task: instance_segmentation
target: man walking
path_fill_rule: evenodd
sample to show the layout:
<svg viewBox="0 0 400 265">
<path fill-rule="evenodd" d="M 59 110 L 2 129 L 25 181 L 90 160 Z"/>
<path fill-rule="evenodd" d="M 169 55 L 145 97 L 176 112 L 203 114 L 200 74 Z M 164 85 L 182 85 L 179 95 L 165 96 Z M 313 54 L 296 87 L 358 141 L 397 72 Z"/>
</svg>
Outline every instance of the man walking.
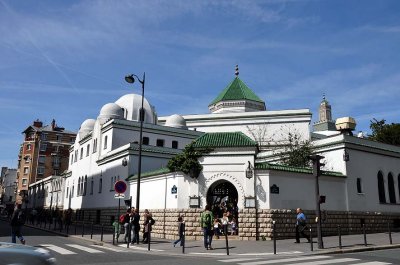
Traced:
<svg viewBox="0 0 400 265">
<path fill-rule="evenodd" d="M 296 219 L 296 242 L 294 243 L 300 243 L 300 234 L 305 238 L 306 238 L 309 243 L 310 241 L 310 237 L 306 235 L 304 231 L 307 229 L 306 217 L 301 208 L 297 208 L 296 211 L 297 214 Z"/>
<path fill-rule="evenodd" d="M 206 205 L 205 210 L 205 211 L 201 213 L 201 226 L 203 230 L 204 236 L 204 247 L 208 250 L 213 250 L 212 246 L 211 246 L 213 234 L 212 225 L 213 219 L 214 221 L 213 213 L 210 211 L 211 209 L 210 205 Z"/>
<path fill-rule="evenodd" d="M 22 225 L 25 223 L 25 215 L 23 211 L 21 209 L 21 204 L 16 203 L 14 212 L 13 213 L 11 218 L 12 238 L 12 243 L 16 243 L 16 238 L 17 236 L 21 243 L 21 244 L 25 245 L 25 241 L 22 235 L 21 230 Z"/>
</svg>

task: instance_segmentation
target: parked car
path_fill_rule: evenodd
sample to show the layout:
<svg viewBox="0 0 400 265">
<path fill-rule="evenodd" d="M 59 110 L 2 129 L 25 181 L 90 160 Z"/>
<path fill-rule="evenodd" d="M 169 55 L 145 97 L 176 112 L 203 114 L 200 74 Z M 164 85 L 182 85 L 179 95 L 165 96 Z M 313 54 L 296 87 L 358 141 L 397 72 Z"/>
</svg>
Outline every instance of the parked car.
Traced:
<svg viewBox="0 0 400 265">
<path fill-rule="evenodd" d="M 56 264 L 56 259 L 50 255 L 50 252 L 46 249 L 29 246 L 10 243 L 0 242 L 0 265 L 9 265 L 13 264 L 24 265 L 52 265 Z"/>
</svg>

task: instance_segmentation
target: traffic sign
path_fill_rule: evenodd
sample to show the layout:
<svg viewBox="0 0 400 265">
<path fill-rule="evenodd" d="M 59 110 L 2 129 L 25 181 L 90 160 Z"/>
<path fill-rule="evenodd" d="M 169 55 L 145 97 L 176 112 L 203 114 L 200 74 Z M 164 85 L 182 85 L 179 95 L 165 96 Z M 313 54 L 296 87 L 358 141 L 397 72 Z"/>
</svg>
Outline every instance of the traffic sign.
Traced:
<svg viewBox="0 0 400 265">
<path fill-rule="evenodd" d="M 123 193 L 125 192 L 127 188 L 127 184 L 124 181 L 120 180 L 118 181 L 114 184 L 114 188 L 117 193 Z"/>
<path fill-rule="evenodd" d="M 118 194 L 114 194 L 114 198 L 117 199 L 124 199 L 125 198 L 125 194 L 121 193 L 116 193 Z"/>
</svg>

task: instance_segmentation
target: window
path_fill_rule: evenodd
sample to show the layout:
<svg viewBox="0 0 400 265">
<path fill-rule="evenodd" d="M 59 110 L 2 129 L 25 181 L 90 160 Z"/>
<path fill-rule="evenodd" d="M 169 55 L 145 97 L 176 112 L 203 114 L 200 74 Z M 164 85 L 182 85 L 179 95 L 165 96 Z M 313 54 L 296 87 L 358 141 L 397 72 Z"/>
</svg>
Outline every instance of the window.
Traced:
<svg viewBox="0 0 400 265">
<path fill-rule="evenodd" d="M 400 173 L 398 176 L 398 180 L 397 181 L 398 185 L 399 199 L 400 197 Z"/>
<path fill-rule="evenodd" d="M 363 193 L 362 186 L 362 182 L 361 178 L 357 178 L 357 193 L 359 193 L 359 194 Z"/>
<path fill-rule="evenodd" d="M 75 138 L 74 137 L 70 137 L 70 142 L 73 143 L 75 142 Z"/>
<path fill-rule="evenodd" d="M 47 134 L 43 133 L 41 135 L 41 140 L 47 140 Z"/>
<path fill-rule="evenodd" d="M 60 135 L 56 135 L 56 140 L 59 142 L 61 142 L 62 138 L 62 136 Z"/>
<path fill-rule="evenodd" d="M 77 196 L 79 196 L 81 192 L 81 179 L 79 176 L 78 180 L 77 191 Z"/>
<path fill-rule="evenodd" d="M 111 177 L 110 187 L 110 191 L 114 191 L 114 187 L 117 180 L 117 177 L 115 176 L 113 177 Z"/>
<path fill-rule="evenodd" d="M 24 174 L 28 174 L 29 172 L 29 168 L 28 167 L 24 167 L 24 172 L 23 170 Z"/>
<path fill-rule="evenodd" d="M 54 170 L 53 173 L 53 175 L 58 176 L 59 174 L 59 170 Z"/>
<path fill-rule="evenodd" d="M 80 161 L 83 157 L 83 147 L 81 147 L 80 152 Z"/>
<path fill-rule="evenodd" d="M 93 142 L 93 153 L 96 153 L 97 149 L 97 139 L 94 139 Z"/>
<path fill-rule="evenodd" d="M 90 156 L 89 155 L 90 149 L 90 144 L 87 145 L 86 153 L 86 157 Z"/>
<path fill-rule="evenodd" d="M 71 197 L 74 197 L 74 182 L 72 185 Z"/>
<path fill-rule="evenodd" d="M 83 188 L 83 195 L 85 196 L 86 195 L 87 187 L 87 176 L 85 176 Z"/>
<path fill-rule="evenodd" d="M 22 181 L 22 186 L 27 186 L 28 180 L 25 178 L 23 178 Z"/>
<path fill-rule="evenodd" d="M 66 198 L 68 198 L 69 188 L 70 187 L 67 187 L 66 192 Z"/>
<path fill-rule="evenodd" d="M 162 139 L 157 139 L 156 144 L 156 146 L 161 147 L 165 146 L 164 145 L 164 140 Z"/>
<path fill-rule="evenodd" d="M 102 178 L 100 178 L 99 181 L 99 191 L 97 192 L 101 193 L 102 191 Z"/>
<path fill-rule="evenodd" d="M 149 137 L 143 137 L 142 140 L 142 144 L 147 145 L 149 145 Z"/>
<path fill-rule="evenodd" d="M 104 149 L 107 149 L 107 144 L 108 136 L 105 136 L 104 139 Z"/>
<path fill-rule="evenodd" d="M 60 157 L 58 156 L 53 156 L 53 167 L 57 168 L 60 167 Z"/>
<path fill-rule="evenodd" d="M 92 178 L 91 176 L 91 181 L 90 194 L 93 194 L 94 182 L 93 176 Z"/>
<path fill-rule="evenodd" d="M 46 151 L 47 149 L 47 144 L 46 143 L 42 143 L 40 146 L 40 151 Z"/>
<path fill-rule="evenodd" d="M 177 149 L 178 149 L 178 141 L 172 141 L 172 148 Z"/>
<path fill-rule="evenodd" d="M 379 171 L 378 174 L 378 188 L 379 202 L 382 203 L 386 203 L 385 191 L 383 175 L 381 171 Z"/>
<path fill-rule="evenodd" d="M 71 160 L 70 164 L 72 165 L 73 164 L 74 156 L 75 155 L 71 154 Z"/>
<path fill-rule="evenodd" d="M 31 157 L 32 156 L 28 155 L 24 157 L 25 163 L 30 163 L 31 161 Z"/>
<path fill-rule="evenodd" d="M 75 150 L 75 157 L 74 162 L 77 162 L 78 152 L 78 150 Z"/>
<path fill-rule="evenodd" d="M 45 163 L 45 159 L 46 157 L 42 155 L 40 155 L 38 161 L 38 163 L 43 164 Z"/>
<path fill-rule="evenodd" d="M 27 152 L 28 151 L 31 150 L 32 146 L 31 144 L 27 144 L 26 147 Z"/>
<path fill-rule="evenodd" d="M 394 183 L 394 179 L 392 173 L 389 173 L 388 176 L 388 183 L 389 195 L 389 199 L 390 203 L 396 203 L 395 187 Z"/>
</svg>

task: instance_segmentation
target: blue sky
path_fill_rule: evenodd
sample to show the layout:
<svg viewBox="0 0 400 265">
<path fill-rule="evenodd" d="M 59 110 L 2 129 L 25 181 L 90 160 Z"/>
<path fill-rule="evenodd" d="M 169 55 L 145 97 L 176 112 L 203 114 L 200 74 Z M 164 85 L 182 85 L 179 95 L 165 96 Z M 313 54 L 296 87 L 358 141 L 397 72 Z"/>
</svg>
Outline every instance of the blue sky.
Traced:
<svg viewBox="0 0 400 265">
<path fill-rule="evenodd" d="M 97 117 L 101 107 L 127 93 L 140 93 L 139 85 L 127 85 L 123 77 L 130 72 L 140 75 L 146 71 L 146 96 L 155 107 L 159 115 L 208 113 L 208 105 L 234 77 L 234 66 L 239 63 L 241 79 L 260 97 L 264 99 L 269 110 L 309 108 L 315 121 L 319 104 L 324 92 L 332 106 L 334 118 L 352 115 L 358 123 L 357 130 L 369 132 L 369 121 L 374 118 L 385 119 L 389 122 L 399 122 L 400 76 L 400 1 L 353 1 L 349 0 L 299 1 L 270 0 L 258 1 L 176 1 L 172 0 L 164 1 L 39 1 L 35 0 L 15 1 L 0 0 L 0 166 L 16 167 L 19 146 L 23 139 L 21 132 L 38 118 L 48 125 L 54 117 L 58 125 L 77 132 L 84 119 Z"/>
</svg>

